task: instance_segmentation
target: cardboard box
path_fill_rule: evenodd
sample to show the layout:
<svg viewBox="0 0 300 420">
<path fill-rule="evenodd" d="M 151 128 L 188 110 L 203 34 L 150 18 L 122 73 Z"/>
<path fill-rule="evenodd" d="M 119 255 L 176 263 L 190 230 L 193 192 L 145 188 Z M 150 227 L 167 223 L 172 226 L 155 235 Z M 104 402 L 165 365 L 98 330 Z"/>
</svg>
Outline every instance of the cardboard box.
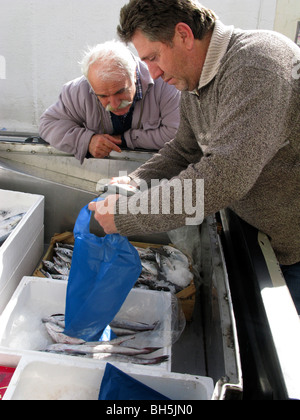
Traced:
<svg viewBox="0 0 300 420">
<path fill-rule="evenodd" d="M 20 281 L 25 275 L 31 275 L 38 263 L 42 255 L 44 247 L 44 197 L 39 195 L 28 194 L 12 191 L 0 190 L 0 210 L 26 212 L 22 219 L 2 245 L 0 248 L 0 314 Z"/>
<path fill-rule="evenodd" d="M 196 288 L 193 279 L 189 286 L 184 289 L 176 295 L 181 305 L 184 314 L 187 321 L 189 321 L 192 319 L 195 303 L 196 292 Z M 48 249 L 46 253 L 43 258 L 43 260 L 52 261 L 54 250 L 56 242 L 70 244 L 74 244 L 74 237 L 72 232 L 66 232 L 61 234 L 55 234 L 52 238 Z M 163 245 L 156 244 L 152 244 L 140 242 L 131 242 L 133 246 L 142 248 L 146 248 L 151 247 L 158 248 Z M 43 267 L 42 262 L 34 273 L 34 276 L 41 277 L 45 277 L 41 271 Z"/>
<path fill-rule="evenodd" d="M 52 341 L 41 319 L 56 313 L 64 313 L 65 309 L 67 282 L 35 277 L 24 277 L 15 292 L 5 309 L 0 317 L 0 349 L 12 349 L 22 355 L 35 353 L 40 354 L 40 350 L 45 349 Z M 163 343 L 170 343 L 172 339 L 172 311 L 173 307 L 170 293 L 163 293 L 152 291 L 133 289 L 128 296 L 115 318 L 128 319 L 151 324 L 157 321 L 161 321 L 159 340 L 154 344 Z M 163 347 L 150 355 L 152 357 L 168 355 L 169 360 L 158 365 L 151 365 L 151 370 L 171 371 L 171 345 L 148 345 L 147 347 Z"/>
<path fill-rule="evenodd" d="M 4 400 L 97 400 L 106 364 L 102 362 L 95 364 L 87 360 L 81 360 L 64 356 L 59 358 L 54 355 L 45 356 L 41 355 L 37 356 L 23 356 L 11 381 L 4 396 Z M 205 377 L 198 377 L 184 374 L 170 373 L 159 374 L 153 371 L 131 366 L 124 366 L 121 370 L 127 374 L 153 389 L 159 392 L 172 400 L 183 400 L 187 401 L 196 400 L 211 400 L 213 392 L 213 382 L 211 378 Z"/>
</svg>

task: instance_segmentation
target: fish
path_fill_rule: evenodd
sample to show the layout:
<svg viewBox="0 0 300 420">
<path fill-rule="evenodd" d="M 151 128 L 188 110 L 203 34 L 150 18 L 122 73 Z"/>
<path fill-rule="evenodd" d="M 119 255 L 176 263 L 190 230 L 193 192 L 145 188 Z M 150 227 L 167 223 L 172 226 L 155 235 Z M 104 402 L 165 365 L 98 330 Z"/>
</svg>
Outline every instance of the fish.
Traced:
<svg viewBox="0 0 300 420">
<path fill-rule="evenodd" d="M 152 275 L 157 277 L 158 275 L 158 267 L 157 262 L 145 260 L 141 260 L 141 263 L 143 268 L 146 272 L 151 274 Z"/>
<path fill-rule="evenodd" d="M 105 342 L 100 342 L 96 345 L 93 343 L 88 343 L 79 345 L 59 344 L 55 344 L 49 345 L 46 349 L 46 351 L 52 351 L 66 353 L 91 354 L 104 353 L 117 354 L 121 354 L 129 356 L 132 356 L 144 354 L 149 354 L 157 350 L 157 348 L 148 348 L 140 349 L 132 348 L 116 345 L 108 344 Z"/>
<path fill-rule="evenodd" d="M 56 242 L 54 246 L 53 251 L 53 261 L 48 261 L 42 260 L 43 267 L 42 271 L 41 271 L 43 275 L 49 278 L 60 280 L 68 280 L 71 268 L 72 260 L 74 245 L 68 244 L 57 243 Z"/>
<path fill-rule="evenodd" d="M 71 250 L 67 248 L 59 247 L 55 247 L 55 250 L 56 254 L 61 256 L 63 255 L 70 261 L 72 258 L 73 254 L 73 250 Z"/>
<path fill-rule="evenodd" d="M 65 314 L 52 314 L 52 315 L 42 318 L 42 323 L 46 324 L 46 328 L 53 341 L 57 343 L 68 344 L 82 344 L 86 342 L 84 340 L 80 340 L 80 343 L 75 342 L 73 343 L 74 338 L 69 337 L 63 334 L 65 327 Z M 117 345 L 121 344 L 126 341 L 134 339 L 137 335 L 135 331 L 133 331 L 133 334 L 124 334 L 109 341 L 103 342 L 98 341 L 93 343 L 90 342 L 89 345 L 98 345 L 104 343 L 113 345 Z"/>
<path fill-rule="evenodd" d="M 69 275 L 69 271 L 71 271 L 65 266 L 60 266 L 56 264 L 53 262 L 46 260 L 42 260 L 42 263 L 46 272 L 50 274 L 51 276 L 56 275 L 63 275 L 65 276 Z"/>
<path fill-rule="evenodd" d="M 64 264 L 68 266 L 69 267 L 71 266 L 72 258 L 66 255 L 65 253 L 61 252 L 61 250 L 56 250 L 56 255 L 61 262 L 61 264 Z"/>
<path fill-rule="evenodd" d="M 59 266 L 55 264 L 55 266 L 54 267 L 57 272 L 58 275 L 67 276 L 69 276 L 70 270 L 67 266 Z"/>
<path fill-rule="evenodd" d="M 43 269 L 40 269 L 40 272 L 47 278 L 57 280 L 61 280 L 68 281 L 69 276 L 67 275 L 69 274 L 64 275 L 58 274 L 51 274 Z"/>
<path fill-rule="evenodd" d="M 166 245 L 162 247 L 162 249 L 166 254 L 169 257 L 179 261 L 187 267 L 190 265 L 188 257 L 182 252 L 179 249 L 169 246 Z"/>
<path fill-rule="evenodd" d="M 55 245 L 55 248 L 63 248 L 68 249 L 73 251 L 74 249 L 74 245 L 72 244 L 66 244 L 57 242 Z"/>
<path fill-rule="evenodd" d="M 65 315 L 63 314 L 53 314 L 53 315 L 43 318 L 42 317 L 42 322 L 45 323 L 49 323 L 57 325 L 62 328 L 64 329 L 65 327 Z"/>
<path fill-rule="evenodd" d="M 58 257 L 54 255 L 53 258 L 53 262 L 57 265 L 61 267 L 65 266 L 65 264 L 63 260 L 62 260 Z"/>
<path fill-rule="evenodd" d="M 6 218 L 4 218 L 0 223 L 0 245 L 2 245 L 16 227 L 22 219 L 26 213 L 22 213 Z"/>
<path fill-rule="evenodd" d="M 114 327 L 119 328 L 123 328 L 135 331 L 140 331 L 140 332 L 144 331 L 148 331 L 152 330 L 156 327 L 158 323 L 149 324 L 138 322 L 126 320 L 121 320 L 115 319 L 109 323 L 110 327 L 113 329 Z"/>
<path fill-rule="evenodd" d="M 135 247 L 135 248 L 138 252 L 140 259 L 143 260 L 156 261 L 155 253 L 152 248 L 147 248 Z"/>
<path fill-rule="evenodd" d="M 52 277 L 52 279 L 57 280 L 59 280 L 68 281 L 69 277 L 69 273 L 64 274 L 66 275 L 60 274 L 56 274 L 58 275 L 53 274 Z"/>
<path fill-rule="evenodd" d="M 1 218 L 5 218 L 9 213 L 9 211 L 5 210 L 0 210 L 0 216 Z"/>
<path fill-rule="evenodd" d="M 68 336 L 63 333 L 64 329 L 58 325 L 50 322 L 46 322 L 45 325 L 46 329 L 48 333 L 55 343 L 70 344 L 81 344 L 85 343 L 85 341 L 81 339 L 73 337 Z"/>
<path fill-rule="evenodd" d="M 134 287 L 167 292 L 174 294 L 178 293 L 190 284 L 193 278 L 193 275 L 190 269 L 190 262 L 187 256 L 178 249 L 168 245 L 165 245 L 160 247 L 149 247 L 144 249 L 136 247 L 140 257 L 142 266 L 142 271 Z"/>
<path fill-rule="evenodd" d="M 115 327 L 111 327 L 112 331 L 118 336 L 120 337 L 122 336 L 131 335 L 135 334 L 135 331 L 133 330 L 123 328 Z"/>
<path fill-rule="evenodd" d="M 135 339 L 146 331 L 153 330 L 158 323 L 146 324 L 138 322 L 129 322 L 117 319 L 116 324 L 123 326 L 129 323 L 132 326 L 138 331 L 133 334 L 119 336 L 109 341 L 98 342 L 87 342 L 81 339 L 70 337 L 64 334 L 65 314 L 54 314 L 41 319 L 54 343 L 40 351 L 51 353 L 90 358 L 98 360 L 111 360 L 116 362 L 133 363 L 133 364 L 148 365 L 159 364 L 167 361 L 169 356 L 166 355 L 152 358 L 139 358 L 138 355 L 149 355 L 160 348 L 154 347 L 140 348 L 131 347 L 127 347 L 123 344 Z"/>
<path fill-rule="evenodd" d="M 90 354 L 85 356 L 85 357 L 98 360 L 110 361 L 115 362 L 130 363 L 142 365 L 153 365 L 160 364 L 167 361 L 170 357 L 168 355 L 164 355 L 152 358 L 142 358 L 135 356 L 131 356 L 112 354 L 105 354 L 97 353 L 95 354 Z"/>
<path fill-rule="evenodd" d="M 174 294 L 176 293 L 176 289 L 175 285 L 167 281 L 161 280 L 153 280 L 141 278 L 139 278 L 136 283 L 134 287 L 140 287 L 140 285 L 145 286 L 150 290 L 154 290 L 158 291 L 169 292 Z"/>
</svg>

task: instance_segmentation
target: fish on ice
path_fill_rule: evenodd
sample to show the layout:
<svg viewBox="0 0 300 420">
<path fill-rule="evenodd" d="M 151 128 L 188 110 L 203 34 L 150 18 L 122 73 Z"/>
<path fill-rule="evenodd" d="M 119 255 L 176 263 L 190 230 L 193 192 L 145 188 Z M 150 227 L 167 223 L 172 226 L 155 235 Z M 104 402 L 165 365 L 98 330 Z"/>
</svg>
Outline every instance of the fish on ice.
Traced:
<svg viewBox="0 0 300 420">
<path fill-rule="evenodd" d="M 21 213 L 11 216 L 10 216 L 6 213 L 1 213 L 6 215 L 0 223 L 0 246 L 2 245 L 16 227 L 20 222 L 26 213 Z"/>
</svg>

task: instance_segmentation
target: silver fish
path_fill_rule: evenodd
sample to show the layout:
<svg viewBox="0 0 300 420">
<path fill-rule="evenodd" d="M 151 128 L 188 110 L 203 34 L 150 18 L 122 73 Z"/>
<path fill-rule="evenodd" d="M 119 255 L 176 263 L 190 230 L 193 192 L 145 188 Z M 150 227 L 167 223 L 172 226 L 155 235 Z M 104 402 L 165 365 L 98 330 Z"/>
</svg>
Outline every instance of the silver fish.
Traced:
<svg viewBox="0 0 300 420">
<path fill-rule="evenodd" d="M 63 333 L 64 329 L 64 328 L 52 323 L 45 323 L 45 327 L 46 327 L 48 333 L 53 340 L 53 341 L 57 343 L 68 344 L 82 344 L 86 342 L 84 340 L 68 336 Z"/>
<path fill-rule="evenodd" d="M 114 333 L 118 336 L 120 337 L 128 335 L 132 335 L 135 334 L 135 331 L 133 330 L 122 328 L 117 327 L 113 327 L 111 328 Z"/>
<path fill-rule="evenodd" d="M 43 318 L 42 321 L 44 323 L 48 323 L 55 324 L 64 329 L 65 327 L 65 316 L 62 314 L 54 314 L 48 317 Z"/>
<path fill-rule="evenodd" d="M 148 348 L 142 349 L 128 348 L 123 346 L 107 344 L 103 342 L 96 345 L 91 345 L 87 343 L 79 345 L 59 344 L 53 344 L 47 347 L 46 351 L 51 351 L 67 353 L 90 354 L 107 353 L 114 354 L 133 355 L 149 354 L 157 350 L 157 348 Z"/>
<path fill-rule="evenodd" d="M 66 275 L 60 274 L 56 274 L 58 275 L 53 274 L 52 277 L 52 279 L 57 280 L 62 280 L 67 281 L 69 277 L 69 273 L 64 274 Z"/>
<path fill-rule="evenodd" d="M 66 257 L 71 260 L 73 255 L 73 250 L 67 249 L 69 248 L 56 247 L 55 250 L 56 253 L 60 255 L 64 255 Z"/>
<path fill-rule="evenodd" d="M 147 248 L 135 247 L 138 252 L 140 259 L 142 259 L 150 261 L 156 261 L 155 254 L 155 253 L 152 248 Z"/>
<path fill-rule="evenodd" d="M 158 266 L 156 262 L 155 261 L 141 260 L 141 263 L 144 270 L 149 273 L 155 276 L 159 275 L 158 274 Z"/>
<path fill-rule="evenodd" d="M 72 259 L 72 258 L 68 256 L 59 250 L 56 250 L 56 254 L 60 259 L 60 260 L 66 264 L 71 265 Z"/>
<path fill-rule="evenodd" d="M 40 271 L 46 278 L 53 279 L 52 275 L 47 271 L 42 268 L 41 267 Z"/>
<path fill-rule="evenodd" d="M 54 267 L 55 271 L 56 269 L 57 274 L 65 276 L 68 276 L 70 272 L 70 269 L 66 266 L 59 266 L 55 264 Z"/>
<path fill-rule="evenodd" d="M 146 286 L 151 290 L 161 291 L 175 293 L 177 292 L 175 285 L 165 280 L 150 280 L 142 278 L 139 278 L 137 282 L 137 286 L 142 285 Z"/>
<path fill-rule="evenodd" d="M 183 264 L 188 267 L 189 265 L 189 261 L 186 255 L 182 252 L 176 248 L 169 246 L 166 245 L 162 247 L 163 250 L 169 257 L 179 261 Z"/>
<path fill-rule="evenodd" d="M 2 218 L 6 218 L 9 213 L 10 215 L 10 212 L 6 210 L 0 210 L 0 217 Z"/>
<path fill-rule="evenodd" d="M 43 263 L 44 268 L 48 273 L 53 274 L 60 274 L 56 269 L 55 264 L 53 262 L 46 260 L 42 260 L 42 265 Z"/>
<path fill-rule="evenodd" d="M 9 236 L 22 219 L 24 217 L 25 213 L 21 213 L 14 216 L 4 219 L 0 224 L 0 244 L 4 244 L 3 243 Z"/>
<path fill-rule="evenodd" d="M 57 265 L 61 267 L 65 266 L 65 265 L 64 261 L 54 255 L 53 258 L 53 262 Z"/>
<path fill-rule="evenodd" d="M 104 354 L 99 353 L 95 354 L 91 354 L 84 357 L 95 359 L 98 360 L 102 360 L 115 362 L 130 363 L 142 365 L 151 365 L 160 364 L 167 361 L 169 357 L 169 356 L 165 355 L 152 358 L 148 359 L 144 358 L 140 358 L 136 356 L 131 356 L 112 354 Z"/>
<path fill-rule="evenodd" d="M 135 331 L 147 331 L 152 330 L 156 327 L 157 323 L 151 324 L 152 325 L 149 324 L 138 322 L 126 320 L 121 320 L 115 319 L 109 323 L 110 326 L 113 330 L 114 327 L 118 328 L 122 328 L 129 329 Z"/>
<path fill-rule="evenodd" d="M 55 248 L 66 248 L 64 249 L 74 250 L 74 245 L 70 244 L 58 243 L 58 241 L 55 245 Z"/>
</svg>

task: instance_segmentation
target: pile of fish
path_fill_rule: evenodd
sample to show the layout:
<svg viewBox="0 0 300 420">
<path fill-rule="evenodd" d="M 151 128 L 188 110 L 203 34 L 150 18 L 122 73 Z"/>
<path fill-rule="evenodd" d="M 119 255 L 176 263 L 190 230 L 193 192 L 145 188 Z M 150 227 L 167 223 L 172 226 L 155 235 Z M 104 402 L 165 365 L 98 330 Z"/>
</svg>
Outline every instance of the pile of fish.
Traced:
<svg viewBox="0 0 300 420">
<path fill-rule="evenodd" d="M 190 262 L 186 255 L 176 248 L 169 246 L 163 246 L 159 247 L 151 247 L 145 248 L 135 247 L 139 254 L 143 268 L 140 276 L 135 285 L 138 288 L 170 292 L 175 294 L 179 292 L 189 285 L 193 279 L 193 275 L 190 270 Z"/>
<path fill-rule="evenodd" d="M 111 322 L 110 327 L 118 337 L 109 341 L 87 342 L 81 339 L 70 337 L 64 334 L 65 322 L 65 316 L 62 314 L 55 314 L 42 320 L 49 335 L 54 343 L 50 345 L 42 351 L 58 354 L 62 354 L 89 358 L 108 361 L 131 363 L 143 365 L 148 365 L 159 364 L 168 360 L 168 355 L 150 357 L 151 354 L 160 349 L 156 348 L 147 348 L 139 349 L 132 347 L 127 347 L 123 344 L 129 341 L 135 339 L 140 332 L 151 331 L 156 327 L 156 324 L 150 325 L 138 322 L 116 321 Z M 142 355 L 145 357 L 140 357 Z"/>
<path fill-rule="evenodd" d="M 53 254 L 53 261 L 43 260 L 42 263 L 43 267 L 40 271 L 45 277 L 58 280 L 68 280 L 69 275 L 70 271 L 73 253 L 74 245 L 71 244 L 55 243 Z"/>
<path fill-rule="evenodd" d="M 5 241 L 16 227 L 22 219 L 26 213 L 27 212 L 23 212 L 17 213 L 10 210 L 0 210 L 0 246 L 2 246 Z"/>
<path fill-rule="evenodd" d="M 179 292 L 189 285 L 193 279 L 193 275 L 190 270 L 190 263 L 188 257 L 178 249 L 171 246 L 167 246 L 142 248 L 137 246 L 135 248 L 139 254 L 142 266 L 142 271 L 134 287 L 149 290 L 165 291 L 175 294 Z M 60 280 L 68 280 L 72 260 L 74 245 L 61 243 L 57 242 L 54 246 L 53 255 L 53 261 L 43 260 L 42 263 L 43 267 L 40 271 L 45 277 Z"/>
</svg>

